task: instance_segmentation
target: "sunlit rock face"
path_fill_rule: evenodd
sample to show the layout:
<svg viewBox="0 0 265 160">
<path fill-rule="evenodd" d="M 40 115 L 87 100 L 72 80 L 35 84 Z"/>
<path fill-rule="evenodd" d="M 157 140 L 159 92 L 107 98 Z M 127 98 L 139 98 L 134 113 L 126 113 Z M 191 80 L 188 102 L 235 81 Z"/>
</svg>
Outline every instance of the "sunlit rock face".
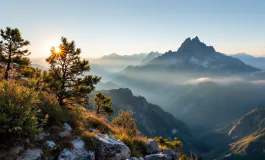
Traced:
<svg viewBox="0 0 265 160">
<path fill-rule="evenodd" d="M 105 134 L 97 134 L 94 139 L 95 141 L 96 146 L 95 155 L 98 160 L 102 160 L 111 159 L 119 160 L 129 158 L 131 153 L 129 147 L 128 147 L 121 141 L 109 135 Z"/>
</svg>

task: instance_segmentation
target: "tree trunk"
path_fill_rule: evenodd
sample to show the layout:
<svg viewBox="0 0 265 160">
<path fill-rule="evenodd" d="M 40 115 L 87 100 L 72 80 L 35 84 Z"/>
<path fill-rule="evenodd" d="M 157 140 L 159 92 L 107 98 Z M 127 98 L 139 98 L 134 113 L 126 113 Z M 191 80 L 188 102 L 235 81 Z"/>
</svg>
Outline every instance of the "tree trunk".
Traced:
<svg viewBox="0 0 265 160">
<path fill-rule="evenodd" d="M 7 65 L 5 73 L 5 77 L 4 77 L 7 81 L 9 77 L 9 72 L 11 68 L 10 64 L 11 66 L 11 59 L 12 49 L 11 51 L 12 47 L 11 49 L 11 43 L 9 47 L 9 52 Z"/>
<path fill-rule="evenodd" d="M 6 69 L 4 78 L 5 78 L 7 81 L 9 77 L 9 73 L 8 73 L 10 69 L 10 63 L 8 61 L 7 68 Z"/>
</svg>

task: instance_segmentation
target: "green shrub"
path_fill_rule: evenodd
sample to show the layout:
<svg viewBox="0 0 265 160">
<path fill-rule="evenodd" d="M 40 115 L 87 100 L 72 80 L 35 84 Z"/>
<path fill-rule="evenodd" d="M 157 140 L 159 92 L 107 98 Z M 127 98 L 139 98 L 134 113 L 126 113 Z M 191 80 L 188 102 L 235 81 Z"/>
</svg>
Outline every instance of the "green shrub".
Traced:
<svg viewBox="0 0 265 160">
<path fill-rule="evenodd" d="M 182 145 L 181 141 L 176 138 L 173 139 L 175 140 L 171 142 L 167 139 L 162 137 L 155 137 L 154 140 L 163 148 L 168 148 L 172 149 L 177 150 L 181 147 L 182 147 Z"/>
<path fill-rule="evenodd" d="M 43 115 L 39 109 L 37 105 L 39 102 L 38 95 L 34 88 L 30 88 L 26 87 L 17 81 L 10 80 L 8 81 L 4 81 L 0 82 L 0 126 L 1 126 L 0 130 L 0 134 L 1 138 L 12 136 L 29 136 L 33 134 L 41 132 L 47 120 L 49 114 Z"/>
<path fill-rule="evenodd" d="M 132 111 L 128 110 L 129 111 L 120 110 L 118 116 L 113 119 L 112 122 L 115 126 L 122 127 L 124 132 L 131 137 L 133 137 L 139 134 L 139 130 L 137 129 L 136 120 L 133 118 L 132 117 L 134 113 Z"/>
<path fill-rule="evenodd" d="M 38 106 L 42 113 L 42 114 L 46 115 L 47 114 L 49 115 L 48 124 L 53 125 L 57 123 L 68 121 L 70 118 L 70 113 L 66 110 L 65 110 L 59 105 L 57 100 L 55 96 L 50 94 L 46 92 L 39 92 L 38 95 L 39 101 Z"/>
</svg>

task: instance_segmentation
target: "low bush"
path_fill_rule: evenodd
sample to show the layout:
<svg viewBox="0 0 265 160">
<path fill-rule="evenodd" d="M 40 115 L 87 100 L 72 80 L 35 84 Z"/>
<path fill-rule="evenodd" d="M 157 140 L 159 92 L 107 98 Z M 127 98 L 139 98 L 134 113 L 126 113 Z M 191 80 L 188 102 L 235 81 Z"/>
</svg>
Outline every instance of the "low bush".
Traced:
<svg viewBox="0 0 265 160">
<path fill-rule="evenodd" d="M 38 95 L 35 89 L 26 87 L 18 81 L 12 80 L 7 81 L 1 81 L 0 84 L 0 127 L 1 140 L 2 142 L 5 138 L 14 136 L 16 137 L 25 136 L 29 136 L 38 133 L 42 131 L 43 127 L 47 123 L 48 114 L 44 115 L 38 106 L 39 102 Z"/>
<path fill-rule="evenodd" d="M 129 111 L 120 110 L 118 116 L 113 119 L 112 122 L 115 126 L 120 127 L 122 128 L 125 133 L 131 137 L 134 137 L 140 134 L 139 130 L 137 129 L 136 120 L 133 118 L 132 117 L 134 113 L 132 111 L 128 110 Z"/>
<path fill-rule="evenodd" d="M 172 142 L 165 138 L 161 137 L 155 137 L 154 139 L 160 146 L 160 148 L 169 148 L 173 150 L 177 150 L 176 151 L 181 147 L 182 147 L 182 145 L 181 141 L 176 138 L 175 137 L 173 142 L 172 140 Z"/>
</svg>

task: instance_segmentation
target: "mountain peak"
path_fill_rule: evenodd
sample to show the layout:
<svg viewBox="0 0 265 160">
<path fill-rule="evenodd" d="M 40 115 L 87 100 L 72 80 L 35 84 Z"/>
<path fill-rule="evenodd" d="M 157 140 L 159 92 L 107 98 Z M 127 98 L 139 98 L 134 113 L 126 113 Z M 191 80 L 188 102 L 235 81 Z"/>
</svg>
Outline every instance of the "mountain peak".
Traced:
<svg viewBox="0 0 265 160">
<path fill-rule="evenodd" d="M 183 42 L 181 46 L 178 50 L 178 52 L 189 53 L 198 52 L 202 52 L 206 53 L 215 52 L 214 48 L 212 46 L 208 46 L 204 43 L 200 41 L 200 40 L 197 35 L 196 37 L 192 39 L 189 37 Z"/>
<path fill-rule="evenodd" d="M 197 42 L 195 41 L 200 42 L 199 38 L 197 37 L 199 36 L 197 36 L 191 40 L 194 42 L 194 41 Z"/>
</svg>

